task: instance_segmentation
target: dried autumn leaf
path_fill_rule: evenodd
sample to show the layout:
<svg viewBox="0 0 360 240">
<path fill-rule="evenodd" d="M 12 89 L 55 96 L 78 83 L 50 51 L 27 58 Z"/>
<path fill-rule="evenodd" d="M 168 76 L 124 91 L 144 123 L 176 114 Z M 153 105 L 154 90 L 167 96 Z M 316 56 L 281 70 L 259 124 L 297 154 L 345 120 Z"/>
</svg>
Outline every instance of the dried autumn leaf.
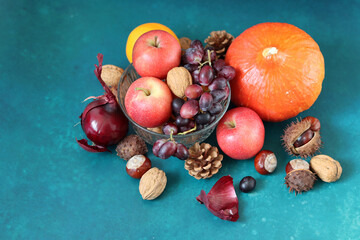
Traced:
<svg viewBox="0 0 360 240">
<path fill-rule="evenodd" d="M 224 220 L 236 222 L 239 217 L 238 204 L 238 200 L 233 184 L 233 178 L 230 176 L 224 176 L 218 180 L 212 188 L 208 194 L 202 189 L 200 195 L 196 198 L 200 203 L 205 205 L 211 213 L 220 218 Z"/>
</svg>

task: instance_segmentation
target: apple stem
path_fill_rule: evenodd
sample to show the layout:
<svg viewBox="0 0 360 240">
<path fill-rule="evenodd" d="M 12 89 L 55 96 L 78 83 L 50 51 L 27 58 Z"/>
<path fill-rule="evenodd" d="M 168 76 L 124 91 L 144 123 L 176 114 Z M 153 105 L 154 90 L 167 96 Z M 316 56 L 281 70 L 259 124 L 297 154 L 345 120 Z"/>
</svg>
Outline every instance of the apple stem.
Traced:
<svg viewBox="0 0 360 240">
<path fill-rule="evenodd" d="M 144 92 L 146 96 L 149 96 L 151 94 L 149 90 L 144 88 L 138 87 L 135 88 L 136 91 L 140 90 Z"/>
<path fill-rule="evenodd" d="M 235 128 L 236 126 L 235 122 L 231 121 L 227 121 L 226 123 L 225 121 L 225 125 L 229 127 L 230 128 Z"/>
<path fill-rule="evenodd" d="M 194 127 L 195 128 L 190 129 L 190 130 L 180 133 L 176 134 L 179 135 L 184 135 L 188 133 L 190 133 L 196 130 L 197 128 L 196 123 Z"/>
<path fill-rule="evenodd" d="M 158 41 L 157 43 L 158 36 L 155 36 L 154 47 L 156 47 L 157 49 L 158 45 Z"/>
</svg>

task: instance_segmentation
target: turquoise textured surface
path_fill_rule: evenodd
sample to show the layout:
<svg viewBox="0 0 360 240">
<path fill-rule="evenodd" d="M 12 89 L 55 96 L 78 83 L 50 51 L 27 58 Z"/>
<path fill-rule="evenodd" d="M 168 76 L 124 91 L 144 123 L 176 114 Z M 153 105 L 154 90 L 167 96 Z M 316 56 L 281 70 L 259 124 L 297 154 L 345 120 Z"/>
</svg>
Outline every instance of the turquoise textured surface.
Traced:
<svg viewBox="0 0 360 240">
<path fill-rule="evenodd" d="M 185 1 L 85 1 L 15 1 L 5 0 L 1 2 L 0 41 L 0 146 L 0 239 L 229 239 L 360 239 L 360 150 L 359 146 L 360 128 L 360 77 L 359 73 L 360 55 L 360 1 L 354 1 Z M 272 175 L 262 176 L 253 168 L 253 160 L 237 161 L 225 157 L 221 171 L 211 179 L 198 181 L 190 176 L 178 159 L 161 160 L 148 153 L 154 166 L 164 170 L 168 177 L 168 184 L 163 194 L 155 201 L 143 201 L 138 190 L 138 180 L 130 178 L 125 171 L 125 162 L 112 153 L 95 154 L 86 152 L 77 145 L 75 138 L 85 137 L 80 126 L 73 127 L 87 103 L 80 103 L 85 97 L 102 95 L 102 89 L 93 73 L 97 52 L 104 53 L 104 64 L 114 64 L 125 68 L 128 64 L 125 53 L 126 39 L 131 30 L 142 23 L 157 22 L 167 25 L 180 37 L 204 40 L 212 30 L 225 30 L 236 36 L 255 24 L 268 21 L 291 23 L 304 30 L 316 40 L 324 56 L 326 72 L 322 93 L 311 109 L 302 113 L 298 117 L 313 115 L 321 120 L 324 146 L 320 151 L 339 160 L 344 169 L 340 181 L 330 184 L 317 181 L 312 191 L 301 195 L 290 194 L 284 185 L 285 165 L 291 159 L 282 148 L 280 138 L 284 127 L 294 119 L 278 123 L 265 123 L 266 135 L 264 149 L 274 150 L 278 158 L 278 168 Z M 223 175 L 231 175 L 239 198 L 240 218 L 236 223 L 219 220 L 194 198 L 204 189 L 207 193 L 216 181 Z M 238 182 L 248 174 L 257 179 L 257 186 L 254 192 L 245 195 L 238 190 Z M 216 145 L 216 137 L 213 133 L 207 142 Z"/>
</svg>

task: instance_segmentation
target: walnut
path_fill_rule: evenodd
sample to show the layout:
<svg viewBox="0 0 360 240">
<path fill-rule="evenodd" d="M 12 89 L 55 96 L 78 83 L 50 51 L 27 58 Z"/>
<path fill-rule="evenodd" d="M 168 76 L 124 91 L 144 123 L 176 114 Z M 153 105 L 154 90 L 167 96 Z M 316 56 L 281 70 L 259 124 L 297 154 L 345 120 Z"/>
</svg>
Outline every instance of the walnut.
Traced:
<svg viewBox="0 0 360 240">
<path fill-rule="evenodd" d="M 141 177 L 139 185 L 139 190 L 141 195 L 144 200 L 152 200 L 156 198 L 161 195 L 164 190 L 166 186 L 167 180 L 165 173 L 161 170 L 155 167 L 154 167 L 149 170 Z"/>
<path fill-rule="evenodd" d="M 322 181 L 327 182 L 333 182 L 338 180 L 341 176 L 342 172 L 342 168 L 339 162 L 330 157 L 326 155 L 318 155 L 313 157 L 310 161 L 310 165 L 311 169 L 315 172 Z"/>
<path fill-rule="evenodd" d="M 182 67 L 175 67 L 168 72 L 167 77 L 167 84 L 171 90 L 177 97 L 182 98 L 185 96 L 185 90 L 188 86 L 192 84 L 192 77 L 190 73 L 186 68 Z"/>
<path fill-rule="evenodd" d="M 103 65 L 102 68 L 101 77 L 106 84 L 108 86 L 117 89 L 117 86 L 122 74 L 124 71 L 123 69 L 114 65 Z"/>
<path fill-rule="evenodd" d="M 191 39 L 190 39 L 186 37 L 183 37 L 179 39 L 179 41 L 181 46 L 182 52 L 182 56 L 185 52 L 187 48 L 188 49 L 189 48 L 191 43 Z"/>
<path fill-rule="evenodd" d="M 163 129 L 162 131 L 163 125 L 160 126 L 152 128 L 147 128 L 148 130 L 161 134 L 163 134 Z"/>
</svg>

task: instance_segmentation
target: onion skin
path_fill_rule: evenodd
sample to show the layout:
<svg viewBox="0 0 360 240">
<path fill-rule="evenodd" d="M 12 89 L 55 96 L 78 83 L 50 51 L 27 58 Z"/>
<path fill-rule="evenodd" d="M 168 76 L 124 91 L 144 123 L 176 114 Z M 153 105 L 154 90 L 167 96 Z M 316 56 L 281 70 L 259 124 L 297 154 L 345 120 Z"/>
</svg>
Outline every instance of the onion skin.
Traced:
<svg viewBox="0 0 360 240">
<path fill-rule="evenodd" d="M 79 145 L 85 150 L 89 152 L 107 152 L 105 151 L 112 152 L 105 147 L 95 145 L 93 146 L 88 144 L 88 141 L 85 139 L 78 140 L 76 139 Z"/>
<path fill-rule="evenodd" d="M 98 53 L 99 66 L 95 65 L 96 68 L 94 72 L 105 91 L 104 95 L 94 98 L 97 99 L 87 105 L 83 113 L 80 115 L 82 128 L 87 137 L 96 145 L 93 146 L 89 145 L 85 139 L 77 140 L 78 144 L 84 149 L 90 152 L 100 152 L 109 151 L 106 147 L 117 143 L 126 136 L 128 129 L 128 120 L 121 110 L 119 104 L 118 104 L 114 95 L 101 78 L 103 55 Z"/>
<path fill-rule="evenodd" d="M 204 190 L 201 190 L 200 195 L 196 198 L 200 203 L 205 205 L 210 212 L 221 219 L 234 222 L 238 220 L 239 216 L 239 204 L 233 184 L 233 178 L 230 176 L 224 176 L 218 180 L 207 195 Z"/>
</svg>

